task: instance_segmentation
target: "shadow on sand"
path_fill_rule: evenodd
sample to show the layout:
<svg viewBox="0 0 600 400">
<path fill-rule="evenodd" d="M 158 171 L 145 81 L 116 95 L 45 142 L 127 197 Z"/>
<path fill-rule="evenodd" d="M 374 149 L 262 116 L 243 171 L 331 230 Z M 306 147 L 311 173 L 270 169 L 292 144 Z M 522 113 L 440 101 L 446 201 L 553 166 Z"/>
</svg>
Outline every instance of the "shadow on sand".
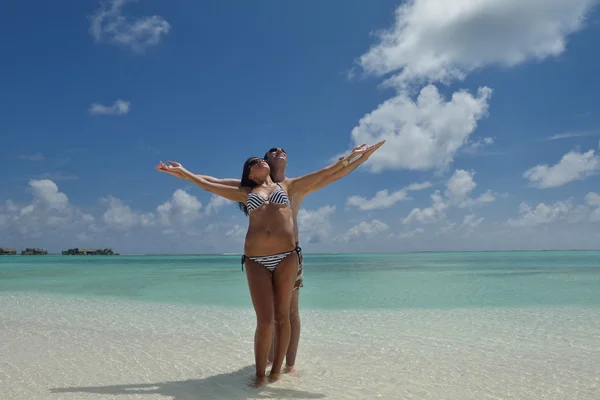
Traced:
<svg viewBox="0 0 600 400">
<path fill-rule="evenodd" d="M 278 388 L 268 385 L 256 389 L 248 387 L 248 383 L 254 372 L 254 366 L 250 365 L 236 371 L 212 376 L 202 379 L 195 379 L 180 381 L 171 381 L 155 383 L 148 383 L 102 386 L 94 387 L 74 387 L 49 389 L 51 393 L 78 393 L 82 392 L 103 395 L 161 395 L 173 400 L 194 400 L 217 399 L 226 399 L 230 398 L 241 399 L 281 398 L 292 399 L 318 399 L 327 397 L 322 394 L 290 389 Z"/>
</svg>

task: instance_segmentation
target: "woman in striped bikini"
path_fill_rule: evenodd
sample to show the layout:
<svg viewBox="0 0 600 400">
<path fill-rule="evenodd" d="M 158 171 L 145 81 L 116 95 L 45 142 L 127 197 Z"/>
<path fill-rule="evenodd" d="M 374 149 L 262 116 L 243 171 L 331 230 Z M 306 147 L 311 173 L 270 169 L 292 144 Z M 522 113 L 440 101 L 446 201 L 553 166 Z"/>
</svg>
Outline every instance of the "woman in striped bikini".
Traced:
<svg viewBox="0 0 600 400">
<path fill-rule="evenodd" d="M 349 165 L 349 159 L 362 154 L 368 150 L 366 146 L 352 152 L 350 156 L 342 157 L 332 165 L 302 177 L 288 179 L 280 184 L 274 183 L 270 175 L 270 168 L 266 161 L 258 157 L 251 157 L 245 162 L 239 188 L 214 182 L 212 178 L 196 175 L 187 170 L 180 163 L 170 162 L 166 165 L 161 162 L 155 169 L 184 179 L 214 194 L 239 203 L 240 208 L 250 218 L 246 236 L 242 261 L 245 266 L 250 293 L 257 319 L 254 346 L 256 369 L 256 375 L 252 385 L 260 386 L 266 383 L 267 358 L 270 349 L 273 331 L 273 321 L 276 322 L 276 345 L 273 363 L 268 380 L 273 382 L 279 379 L 283 362 L 290 339 L 290 323 L 289 314 L 291 298 L 299 263 L 300 250 L 296 243 L 294 228 L 294 218 L 289 199 L 295 192 L 304 192 L 328 176 Z"/>
</svg>

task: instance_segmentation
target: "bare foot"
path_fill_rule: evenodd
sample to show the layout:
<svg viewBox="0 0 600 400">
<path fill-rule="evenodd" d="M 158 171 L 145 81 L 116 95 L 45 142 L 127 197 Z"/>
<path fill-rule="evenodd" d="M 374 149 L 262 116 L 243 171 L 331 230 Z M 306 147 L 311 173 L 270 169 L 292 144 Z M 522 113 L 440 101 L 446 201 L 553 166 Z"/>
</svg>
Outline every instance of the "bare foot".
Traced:
<svg viewBox="0 0 600 400">
<path fill-rule="evenodd" d="M 280 373 L 270 373 L 269 378 L 269 380 L 271 383 L 276 382 L 280 379 Z"/>
<path fill-rule="evenodd" d="M 265 376 L 255 376 L 250 380 L 249 385 L 250 387 L 257 388 L 262 386 L 266 384 L 267 382 L 267 377 Z"/>
<path fill-rule="evenodd" d="M 285 366 L 283 372 L 286 374 L 295 374 L 296 371 L 294 366 L 292 364 L 292 366 L 285 364 Z"/>
</svg>

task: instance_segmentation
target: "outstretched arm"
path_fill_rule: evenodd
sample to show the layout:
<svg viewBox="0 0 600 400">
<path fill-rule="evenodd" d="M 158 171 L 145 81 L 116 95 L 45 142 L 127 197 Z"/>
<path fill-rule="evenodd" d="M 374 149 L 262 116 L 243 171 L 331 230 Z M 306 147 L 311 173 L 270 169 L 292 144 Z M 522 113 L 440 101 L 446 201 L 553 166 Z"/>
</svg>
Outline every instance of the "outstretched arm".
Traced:
<svg viewBox="0 0 600 400">
<path fill-rule="evenodd" d="M 219 179 L 211 177 L 206 178 L 206 176 L 194 174 L 187 170 L 179 163 L 169 161 L 169 165 L 166 165 L 161 162 L 156 168 L 158 171 L 165 172 L 169 174 L 186 180 L 194 184 L 207 191 L 233 201 L 240 202 L 246 201 L 247 193 L 245 189 L 235 186 L 228 185 L 216 182 Z"/>
<path fill-rule="evenodd" d="M 349 156 L 345 156 L 333 164 L 323 169 L 304 176 L 299 178 L 293 178 L 289 180 L 290 182 L 288 190 L 292 195 L 305 195 L 313 192 L 337 180 L 346 175 L 355 169 L 361 164 L 367 160 L 370 155 L 384 144 L 385 140 L 369 147 L 361 146 L 356 147 Z M 347 161 L 360 156 L 360 159 L 349 164 Z"/>
<path fill-rule="evenodd" d="M 326 177 L 311 187 L 307 190 L 306 194 L 309 194 L 321 189 L 326 186 L 340 179 L 356 169 L 360 165 L 365 162 L 370 154 L 364 154 L 357 159 L 346 167 Z"/>
<path fill-rule="evenodd" d="M 240 179 L 226 178 L 222 178 L 224 179 L 213 177 L 208 175 L 196 174 L 192 174 L 195 176 L 202 179 L 206 180 L 207 182 L 225 185 L 235 187 L 239 187 L 240 183 Z M 166 165 L 162 162 L 155 168 L 161 172 L 165 172 L 180 179 L 188 180 L 181 172 L 176 170 L 162 168 Z"/>
<path fill-rule="evenodd" d="M 307 193 L 308 189 L 327 177 L 334 174 L 343 168 L 348 166 L 349 162 L 352 158 L 364 153 L 369 149 L 364 144 L 357 147 L 352 151 L 350 155 L 340 157 L 340 159 L 328 166 L 322 169 L 297 178 L 292 178 L 287 180 L 288 184 L 288 193 L 295 196 L 300 195 L 304 195 Z"/>
<path fill-rule="evenodd" d="M 240 179 L 228 178 L 216 178 L 211 176 L 205 175 L 195 174 L 191 174 L 197 177 L 203 179 L 211 183 L 219 184 L 234 187 L 239 187 L 240 183 Z"/>
</svg>

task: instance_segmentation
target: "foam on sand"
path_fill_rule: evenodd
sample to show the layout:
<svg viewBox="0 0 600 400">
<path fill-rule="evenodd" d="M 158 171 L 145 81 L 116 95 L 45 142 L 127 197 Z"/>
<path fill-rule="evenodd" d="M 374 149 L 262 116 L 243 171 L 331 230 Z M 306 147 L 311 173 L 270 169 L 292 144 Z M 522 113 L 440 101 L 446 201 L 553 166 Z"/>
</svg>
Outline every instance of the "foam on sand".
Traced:
<svg viewBox="0 0 600 400">
<path fill-rule="evenodd" d="M 254 374 L 252 340 L 255 320 L 252 309 L 238 309 L 142 303 L 34 295 L 0 295 L 0 399 L 177 399 L 245 399 L 268 398 L 311 399 L 477 399 L 597 399 L 600 392 L 600 310 L 571 308 L 533 309 L 486 309 L 375 311 L 305 311 L 296 376 L 286 375 L 278 382 L 259 389 L 247 388 L 247 380 Z"/>
</svg>

